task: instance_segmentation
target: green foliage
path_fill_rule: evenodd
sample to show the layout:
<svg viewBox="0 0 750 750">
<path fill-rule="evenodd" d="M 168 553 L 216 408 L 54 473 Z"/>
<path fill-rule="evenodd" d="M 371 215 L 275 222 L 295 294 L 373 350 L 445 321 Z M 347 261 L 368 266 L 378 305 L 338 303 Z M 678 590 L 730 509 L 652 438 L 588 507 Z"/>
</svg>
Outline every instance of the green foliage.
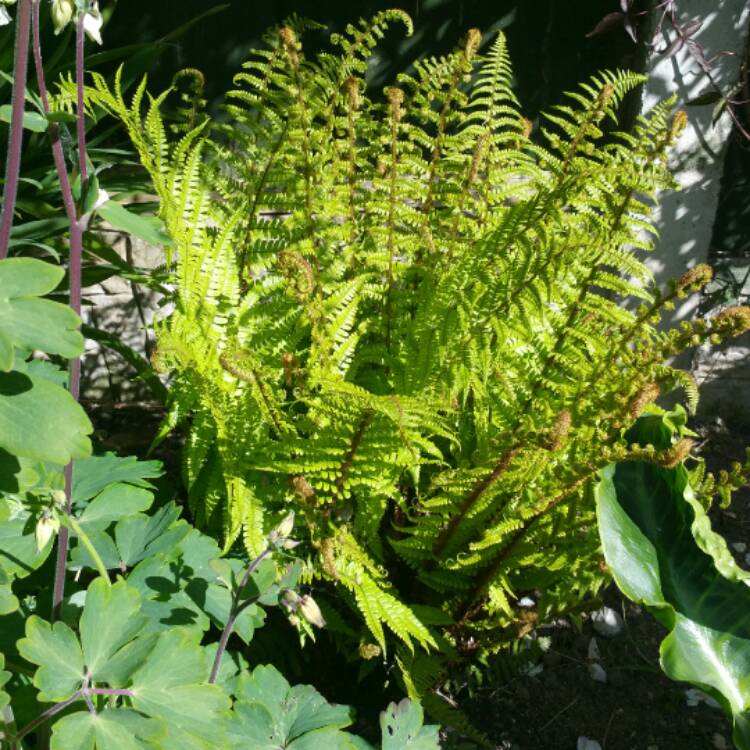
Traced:
<svg viewBox="0 0 750 750">
<path fill-rule="evenodd" d="M 270 527 L 291 508 L 305 520 L 312 579 L 328 581 L 339 596 L 328 604 L 348 621 L 358 612 L 365 625 L 350 644 L 369 657 L 387 654 L 391 632 L 408 650 L 437 648 L 451 658 L 515 638 L 542 620 L 577 608 L 604 583 L 592 488 L 599 468 L 632 455 L 624 430 L 663 391 L 693 384 L 663 362 L 692 344 L 745 331 L 750 323 L 743 309 L 663 333 L 657 326 L 662 311 L 709 280 L 710 270 L 700 266 L 661 292 L 639 256 L 652 247 L 651 209 L 659 190 L 672 186 L 665 155 L 686 124 L 682 114 L 670 119 L 670 102 L 658 106 L 629 133 L 615 132 L 619 102 L 643 80 L 629 71 L 603 73 L 567 95 L 566 103 L 549 113 L 534 140 L 511 88 L 511 68 L 502 34 L 480 55 L 481 34 L 474 30 L 451 57 L 421 60 L 377 101 L 368 97 L 364 81 L 369 59 L 386 24 L 407 19 L 393 10 L 331 39 L 335 51 L 306 58 L 300 39 L 310 25 L 297 19 L 267 35 L 267 48 L 254 51 L 227 98 L 227 124 L 200 123 L 177 139 L 170 138 L 161 110 L 170 92 L 149 99 L 143 83 L 126 102 L 118 78 L 112 88 L 98 75 L 87 97 L 123 121 L 160 198 L 160 215 L 173 242 L 175 310 L 157 325 L 156 365 L 174 377 L 163 435 L 180 424 L 187 430 L 182 469 L 191 511 L 199 526 L 222 536 L 227 551 L 240 537 L 250 555 L 258 554 Z M 525 592 L 540 592 L 531 615 L 514 604 Z M 398 656 L 411 696 L 425 689 Z M 650 460 L 664 463 L 682 458 L 651 452 Z"/>
<path fill-rule="evenodd" d="M 664 468 L 641 462 L 630 461 L 604 469 L 597 491 L 597 514 L 605 557 L 622 592 L 632 600 L 642 604 L 670 631 L 660 647 L 662 669 L 672 679 L 691 682 L 714 697 L 734 720 L 734 740 L 738 748 L 750 749 L 750 695 L 747 677 L 750 670 L 750 593 L 747 584 L 750 575 L 735 564 L 724 540 L 710 529 L 710 522 L 703 508 L 694 498 L 686 467 Z M 634 428 L 630 438 L 643 444 L 651 442 L 656 431 L 649 428 L 648 421 L 660 423 L 659 442 L 653 441 L 656 448 L 669 448 L 672 443 L 672 430 L 665 426 L 660 414 L 642 419 Z"/>
<path fill-rule="evenodd" d="M 25 358 L 31 348 L 74 357 L 83 349 L 76 315 L 63 305 L 39 298 L 58 284 L 63 271 L 33 259 L 1 260 L 3 319 L 18 323 L 1 329 L 6 345 L 3 383 L 21 383 L 31 399 L 18 406 L 16 390 L 4 388 L 0 394 L 0 421 L 15 408 L 12 424 L 4 429 L 0 479 L 0 625 L 4 653 L 0 653 L 0 749 L 45 747 L 39 726 L 52 722 L 51 747 L 55 750 L 155 750 L 243 748 L 279 718 L 279 707 L 265 691 L 268 680 L 286 686 L 280 700 L 295 713 L 280 740 L 299 750 L 330 747 L 332 738 L 345 750 L 370 747 L 343 729 L 353 721 L 346 707 L 330 706 L 311 688 L 291 688 L 272 667 L 258 667 L 251 673 L 240 654 L 225 652 L 233 633 L 246 645 L 265 621 L 264 608 L 287 602 L 299 580 L 301 567 L 287 552 L 291 523 L 267 539 L 265 550 L 253 561 L 223 557 L 216 543 L 187 524 L 172 501 L 153 509 L 152 479 L 162 473 L 159 463 L 108 455 L 91 457 L 86 415 L 61 384 L 65 376 L 49 362 Z M 45 563 L 63 526 L 76 540 L 63 564 L 82 583 L 63 605 L 63 619 L 47 620 L 29 610 L 43 611 L 36 601 L 42 592 L 29 583 L 22 601 L 13 588 Z M 438 748 L 436 736 L 404 709 L 410 732 L 427 732 L 435 740 L 424 747 Z M 311 617 L 312 597 L 295 595 L 302 617 Z M 70 495 L 66 496 L 63 464 L 73 458 Z M 117 582 L 111 582 L 109 569 L 117 571 Z M 21 626 L 25 637 L 11 636 Z M 212 627 L 216 638 L 203 638 Z"/>
</svg>

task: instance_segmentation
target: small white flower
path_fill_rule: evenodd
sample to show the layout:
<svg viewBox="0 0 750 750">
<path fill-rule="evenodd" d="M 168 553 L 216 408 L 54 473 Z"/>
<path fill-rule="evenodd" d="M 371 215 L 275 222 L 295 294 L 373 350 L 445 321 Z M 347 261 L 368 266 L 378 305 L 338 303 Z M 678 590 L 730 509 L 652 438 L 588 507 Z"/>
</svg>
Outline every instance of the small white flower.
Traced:
<svg viewBox="0 0 750 750">
<path fill-rule="evenodd" d="M 101 30 L 103 23 L 103 19 L 98 6 L 98 0 L 94 0 L 89 9 L 84 16 L 83 23 L 83 27 L 86 34 L 91 40 L 101 45 L 103 42 L 101 35 Z"/>
<path fill-rule="evenodd" d="M 5 5 L 0 5 L 0 26 L 8 25 L 12 22 L 12 18 L 6 9 Z"/>
</svg>

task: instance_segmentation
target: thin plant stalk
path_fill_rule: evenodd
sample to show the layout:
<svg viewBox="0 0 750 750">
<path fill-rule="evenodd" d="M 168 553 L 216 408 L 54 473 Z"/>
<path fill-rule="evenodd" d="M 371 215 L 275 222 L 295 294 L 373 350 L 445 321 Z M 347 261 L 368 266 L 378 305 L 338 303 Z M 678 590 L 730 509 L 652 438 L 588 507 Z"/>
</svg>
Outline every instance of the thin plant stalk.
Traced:
<svg viewBox="0 0 750 750">
<path fill-rule="evenodd" d="M 61 176 L 65 170 L 64 161 L 58 167 L 63 197 L 70 222 L 69 278 L 70 294 L 69 298 L 71 307 L 80 317 L 81 309 L 81 275 L 83 236 L 86 226 L 86 219 L 77 215 L 73 196 L 67 176 Z M 79 170 L 81 178 L 81 196 L 85 194 L 88 178 L 84 101 L 84 66 L 85 36 L 83 24 L 83 14 L 79 14 L 76 25 L 77 138 L 79 154 Z M 64 598 L 66 569 L 69 544 L 69 529 L 62 527 L 58 536 L 57 556 L 53 589 L 52 614 L 53 622 L 57 617 Z M 81 358 L 75 358 L 70 361 L 69 374 L 69 389 L 74 399 L 78 402 L 80 395 Z M 72 481 L 73 465 L 71 461 L 65 468 L 66 511 L 70 513 L 72 506 Z M 35 37 L 35 59 L 39 59 L 37 73 L 38 78 L 44 79 L 41 67 L 41 53 L 38 32 Z M 55 147 L 53 140 L 53 153 Z"/>
<path fill-rule="evenodd" d="M 16 203 L 20 172 L 21 155 L 23 140 L 23 119 L 25 103 L 25 94 L 28 66 L 28 59 L 31 18 L 31 0 L 19 0 L 17 16 L 13 74 L 12 101 L 12 113 L 5 176 L 5 186 L 2 209 L 0 216 L 0 259 L 7 258 Z"/>
<path fill-rule="evenodd" d="M 244 602 L 240 602 L 241 593 L 247 584 L 252 574 L 266 557 L 271 553 L 271 547 L 268 547 L 253 560 L 249 564 L 239 584 L 236 589 L 232 598 L 232 604 L 228 619 L 221 636 L 208 681 L 209 684 L 214 684 L 217 679 L 223 656 L 226 650 L 229 638 L 232 633 L 238 617 L 241 613 L 253 600 L 248 600 Z"/>
</svg>

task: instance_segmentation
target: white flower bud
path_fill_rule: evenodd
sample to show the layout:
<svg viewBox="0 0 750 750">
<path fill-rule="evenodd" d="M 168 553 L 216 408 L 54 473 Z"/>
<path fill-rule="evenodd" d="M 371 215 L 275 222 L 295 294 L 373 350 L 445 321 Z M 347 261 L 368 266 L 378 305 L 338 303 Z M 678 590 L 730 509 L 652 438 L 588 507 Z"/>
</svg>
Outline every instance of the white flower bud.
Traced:
<svg viewBox="0 0 750 750">
<path fill-rule="evenodd" d="M 269 535 L 269 541 L 274 544 L 282 542 L 288 538 L 293 529 L 295 517 L 295 514 L 292 510 Z"/>
<path fill-rule="evenodd" d="M 37 548 L 40 552 L 45 547 L 54 534 L 56 534 L 60 527 L 59 519 L 44 515 L 37 523 L 35 533 Z"/>
<path fill-rule="evenodd" d="M 11 4 L 15 2 L 15 0 L 0 0 L 0 26 L 8 25 L 12 22 L 12 18 L 5 6 L 7 4 Z"/>
<path fill-rule="evenodd" d="M 67 497 L 64 491 L 59 489 L 51 491 L 51 497 L 56 506 L 63 508 L 67 503 Z"/>
<path fill-rule="evenodd" d="M 51 13 L 54 26 L 54 31 L 55 35 L 59 35 L 72 20 L 75 9 L 73 0 L 53 0 L 52 4 Z"/>
<path fill-rule="evenodd" d="M 299 605 L 299 610 L 306 620 L 311 624 L 320 628 L 324 627 L 326 623 L 324 619 L 321 611 L 318 605 L 310 595 L 306 595 L 301 598 Z"/>
<path fill-rule="evenodd" d="M 83 27 L 86 34 L 91 40 L 101 45 L 103 42 L 101 35 L 101 29 L 103 25 L 103 19 L 98 6 L 98 0 L 94 0 L 89 9 L 84 16 L 83 23 Z"/>
</svg>

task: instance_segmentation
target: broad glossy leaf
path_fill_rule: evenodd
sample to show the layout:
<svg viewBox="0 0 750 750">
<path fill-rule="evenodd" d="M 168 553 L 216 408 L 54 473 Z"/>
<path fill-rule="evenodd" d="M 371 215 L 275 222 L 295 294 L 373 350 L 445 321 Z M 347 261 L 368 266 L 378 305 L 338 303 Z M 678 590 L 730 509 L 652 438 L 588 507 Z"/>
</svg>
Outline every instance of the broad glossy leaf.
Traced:
<svg viewBox="0 0 750 750">
<path fill-rule="evenodd" d="M 80 622 L 80 634 L 85 663 L 95 682 L 100 681 L 99 671 L 104 669 L 116 652 L 133 639 L 144 626 L 145 618 L 140 614 L 141 604 L 141 597 L 138 591 L 122 579 L 113 585 L 108 585 L 104 579 L 98 577 L 88 588 L 84 609 Z"/>
<path fill-rule="evenodd" d="M 221 745 L 231 703 L 229 698 L 219 686 L 206 684 L 210 666 L 204 649 L 193 641 L 190 636 L 178 628 L 161 633 L 145 664 L 132 675 L 133 705 L 135 709 L 153 717 L 163 719 L 170 728 L 178 728 L 198 747 L 214 748 Z"/>
<path fill-rule="evenodd" d="M 380 720 L 382 735 L 382 750 L 439 750 L 439 729 L 436 725 L 423 726 L 423 712 L 420 705 L 404 698 L 399 704 L 391 703 L 381 715 Z"/>
<path fill-rule="evenodd" d="M 69 358 L 76 357 L 83 352 L 84 340 L 78 329 L 81 321 L 69 306 L 39 297 L 54 290 L 64 275 L 63 269 L 33 258 L 11 258 L 0 261 L 0 370 L 8 372 L 14 367 L 14 347 L 25 349 L 35 349 Z"/>
<path fill-rule="evenodd" d="M 52 625 L 33 615 L 26 622 L 26 636 L 17 643 L 19 652 L 24 659 L 38 666 L 33 682 L 39 691 L 39 701 L 44 702 L 56 702 L 68 699 L 81 687 L 85 674 L 83 655 L 77 638 L 72 629 L 59 621 Z"/>
<path fill-rule="evenodd" d="M 694 683 L 718 700 L 735 720 L 734 742 L 742 749 L 750 748 L 750 588 L 726 567 L 724 576 L 710 553 L 717 541 L 707 536 L 700 513 L 696 513 L 696 504 L 689 501 L 688 473 L 683 466 L 670 470 L 639 462 L 627 462 L 606 468 L 597 489 L 597 509 L 600 533 L 606 560 L 621 591 L 634 601 L 645 604 L 656 618 L 670 630 L 660 647 L 662 669 L 670 678 Z M 709 553 L 699 546 L 694 535 L 696 530 Z"/>
<path fill-rule="evenodd" d="M 75 458 L 83 458 L 92 452 L 89 436 L 94 429 L 84 411 L 66 390 L 46 379 L 33 374 L 24 374 L 17 372 L 0 372 L 0 447 L 12 454 L 23 457 L 65 465 Z"/>
<path fill-rule="evenodd" d="M 131 711 L 120 709 L 107 709 L 95 715 L 87 711 L 70 714 L 54 723 L 51 744 L 52 750 L 152 750 L 155 746 L 152 741 L 159 738 L 159 725 Z"/>
</svg>

